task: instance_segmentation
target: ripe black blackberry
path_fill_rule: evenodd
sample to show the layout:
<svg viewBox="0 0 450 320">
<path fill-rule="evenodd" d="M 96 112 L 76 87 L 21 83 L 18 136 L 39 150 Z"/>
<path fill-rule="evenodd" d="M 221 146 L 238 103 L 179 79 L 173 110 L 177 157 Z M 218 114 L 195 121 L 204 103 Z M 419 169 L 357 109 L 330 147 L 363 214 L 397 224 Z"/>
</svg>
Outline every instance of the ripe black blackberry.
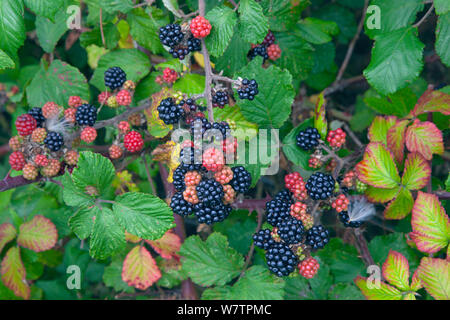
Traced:
<svg viewBox="0 0 450 320">
<path fill-rule="evenodd" d="M 298 259 L 297 258 L 287 245 L 280 243 L 276 243 L 267 250 L 265 255 L 269 269 L 273 273 L 279 277 L 287 276 L 294 271 L 298 263 Z"/>
<path fill-rule="evenodd" d="M 197 194 L 200 201 L 205 204 L 218 205 L 223 204 L 222 200 L 224 196 L 224 191 L 222 186 L 219 182 L 214 179 L 203 179 L 196 187 Z"/>
<path fill-rule="evenodd" d="M 253 60 L 256 56 L 260 55 L 259 56 L 263 57 L 263 61 L 266 61 L 269 57 L 268 55 L 266 46 L 262 45 L 259 45 L 249 51 L 248 56 L 251 59 L 249 60 Z"/>
<path fill-rule="evenodd" d="M 51 132 L 48 132 L 46 138 L 44 139 L 44 143 L 51 151 L 55 152 L 60 150 L 64 144 L 63 138 L 61 134 L 53 131 L 49 131 Z"/>
<path fill-rule="evenodd" d="M 36 107 L 35 107 L 28 111 L 28 113 L 36 120 L 37 124 L 37 127 L 40 128 L 42 127 L 44 122 L 45 122 L 45 118 L 43 115 L 42 108 Z"/>
<path fill-rule="evenodd" d="M 186 172 L 189 171 L 194 171 L 194 170 L 203 172 L 206 170 L 205 169 L 202 164 L 203 164 L 202 159 L 202 150 L 191 147 L 184 147 L 180 152 L 180 163 L 179 167 L 183 168 Z"/>
<path fill-rule="evenodd" d="M 95 123 L 97 119 L 97 110 L 93 105 L 87 104 L 83 104 L 77 108 L 76 115 L 75 113 L 76 122 L 81 126 L 85 125 L 86 126 L 93 126 Z"/>
<path fill-rule="evenodd" d="M 189 48 L 184 45 L 181 44 L 170 48 L 169 53 L 175 58 L 179 58 L 177 59 L 183 60 L 190 52 Z"/>
<path fill-rule="evenodd" d="M 251 185 L 252 179 L 251 174 L 242 166 L 237 166 L 232 168 L 233 173 L 233 177 L 229 184 L 230 184 L 233 189 L 238 193 L 243 193 L 247 192 Z"/>
<path fill-rule="evenodd" d="M 223 140 L 227 138 L 230 127 L 228 123 L 224 122 L 216 122 L 210 123 L 206 118 L 196 117 L 191 125 L 191 132 L 193 136 L 194 140 L 197 139 L 205 139 L 210 138 L 208 142 L 212 142 L 213 139 L 218 140 L 218 139 Z M 211 129 L 215 129 L 220 131 L 220 135 L 216 134 L 217 133 L 213 131 L 207 132 Z"/>
<path fill-rule="evenodd" d="M 187 216 L 193 213 L 193 208 L 192 204 L 184 200 L 182 192 L 178 192 L 174 194 L 174 195 L 171 199 L 171 201 L 170 206 L 173 212 L 181 216 Z"/>
<path fill-rule="evenodd" d="M 176 190 L 180 192 L 180 191 L 184 191 L 185 187 L 184 179 L 187 172 L 187 170 L 180 165 L 174 170 L 173 175 L 173 184 Z"/>
<path fill-rule="evenodd" d="M 304 130 L 299 132 L 296 138 L 296 142 L 297 146 L 307 151 L 312 149 L 318 146 L 319 142 L 320 136 L 317 129 L 315 128 L 309 127 Z"/>
<path fill-rule="evenodd" d="M 188 40 L 187 43 L 187 47 L 190 52 L 201 51 L 201 40 L 193 37 L 192 35 Z"/>
<path fill-rule="evenodd" d="M 260 248 L 266 250 L 268 249 L 275 244 L 275 242 L 272 237 L 271 235 L 271 231 L 268 229 L 259 230 L 259 231 L 253 235 L 253 240 L 255 245 Z"/>
<path fill-rule="evenodd" d="M 364 223 L 361 221 L 350 221 L 350 219 L 349 215 L 347 211 L 342 211 L 340 212 L 339 213 L 339 217 L 340 221 L 344 224 L 345 227 L 358 228 Z"/>
<path fill-rule="evenodd" d="M 335 181 L 331 175 L 320 172 L 315 172 L 317 173 L 312 174 L 306 183 L 306 187 L 308 195 L 314 200 L 326 200 L 332 195 L 335 188 Z"/>
<path fill-rule="evenodd" d="M 290 216 L 290 208 L 291 204 L 282 200 L 276 199 L 272 199 L 272 200 L 267 202 L 266 204 L 267 220 L 269 224 L 276 227 L 284 220 Z"/>
<path fill-rule="evenodd" d="M 237 91 L 240 99 L 244 99 L 253 100 L 255 96 L 259 93 L 258 89 L 258 85 L 256 81 L 257 80 L 251 79 L 253 80 L 244 79 L 242 80 L 242 84 L 240 87 Z"/>
<path fill-rule="evenodd" d="M 162 100 L 160 104 L 157 108 L 159 115 L 160 119 L 166 124 L 173 124 L 178 122 L 183 115 L 184 111 L 180 105 L 175 104 L 175 102 L 173 98 L 167 98 Z"/>
<path fill-rule="evenodd" d="M 287 189 L 283 189 L 283 190 L 277 193 L 274 197 L 274 199 L 283 201 L 289 203 L 290 206 L 293 203 L 292 198 L 292 192 Z"/>
<path fill-rule="evenodd" d="M 197 218 L 199 223 L 205 223 L 209 225 L 214 223 L 223 221 L 230 213 L 232 209 L 230 205 L 225 205 L 221 202 L 213 205 L 209 205 L 205 203 L 201 202 L 194 206 L 194 213 Z"/>
<path fill-rule="evenodd" d="M 159 29 L 159 38 L 162 44 L 169 47 L 173 47 L 180 43 L 183 39 L 184 38 L 184 34 L 182 33 L 181 26 L 178 24 L 169 24 Z"/>
<path fill-rule="evenodd" d="M 197 105 L 196 105 L 194 100 L 189 98 L 185 100 L 185 104 L 189 107 L 189 111 L 195 112 L 197 109 Z"/>
<path fill-rule="evenodd" d="M 114 90 L 121 87 L 127 79 L 126 74 L 120 67 L 112 67 L 108 69 L 107 69 L 104 74 L 104 78 L 105 86 L 111 88 L 109 89 Z"/>
<path fill-rule="evenodd" d="M 328 230 L 323 227 L 322 225 L 318 225 L 313 227 L 307 231 L 306 236 L 305 244 L 311 246 L 312 250 L 322 249 L 329 241 L 329 234 Z"/>
<path fill-rule="evenodd" d="M 226 91 L 220 90 L 218 91 L 216 91 L 212 99 L 213 107 L 217 107 L 222 108 L 227 104 L 229 103 L 229 99 L 228 94 Z"/>
<path fill-rule="evenodd" d="M 275 37 L 273 33 L 269 30 L 266 36 L 261 44 L 267 47 L 274 43 L 275 41 Z"/>
<path fill-rule="evenodd" d="M 282 221 L 278 225 L 278 234 L 283 241 L 287 244 L 295 244 L 300 243 L 303 237 L 304 233 L 304 227 L 301 221 L 296 219 L 292 217 L 289 217 Z"/>
</svg>

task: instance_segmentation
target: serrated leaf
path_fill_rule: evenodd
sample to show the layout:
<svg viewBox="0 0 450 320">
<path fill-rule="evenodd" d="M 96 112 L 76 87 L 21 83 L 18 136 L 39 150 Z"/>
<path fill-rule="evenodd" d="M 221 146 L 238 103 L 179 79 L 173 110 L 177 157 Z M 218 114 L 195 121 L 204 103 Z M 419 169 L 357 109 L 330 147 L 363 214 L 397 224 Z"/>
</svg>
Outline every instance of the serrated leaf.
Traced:
<svg viewBox="0 0 450 320">
<path fill-rule="evenodd" d="M 315 109 L 314 116 L 314 127 L 317 129 L 323 140 L 325 140 L 327 135 L 327 129 L 326 108 L 326 101 L 322 92 L 319 96 L 317 102 Z"/>
<path fill-rule="evenodd" d="M 369 185 L 365 192 L 366 197 L 372 202 L 383 203 L 387 202 L 391 200 L 398 194 L 400 190 L 399 186 L 392 188 L 385 189 L 383 188 L 377 188 L 370 186 Z"/>
<path fill-rule="evenodd" d="M 15 67 L 15 63 L 14 62 L 4 51 L 0 49 L 0 70 L 9 68 L 13 68 Z"/>
<path fill-rule="evenodd" d="M 126 257 L 123 264 L 122 275 L 122 279 L 129 285 L 141 290 L 145 290 L 158 280 L 161 276 L 161 273 L 154 260 L 151 255 L 145 247 L 138 245 L 131 250 Z"/>
<path fill-rule="evenodd" d="M 355 285 L 351 283 L 347 284 L 341 283 L 337 283 L 333 288 L 329 294 L 329 299 L 332 300 L 364 300 L 364 297 L 361 292 Z"/>
<path fill-rule="evenodd" d="M 20 257 L 20 248 L 15 246 L 9 249 L 5 255 L 1 263 L 0 274 L 1 272 L 1 279 L 4 285 L 13 291 L 15 295 L 26 299 L 30 299 L 30 289 L 26 281 L 26 271 L 22 261 Z"/>
<path fill-rule="evenodd" d="M 283 151 L 287 158 L 295 164 L 298 165 L 307 170 L 309 170 L 308 159 L 309 161 L 310 154 L 296 145 L 296 137 L 300 131 L 304 130 L 308 127 L 313 126 L 313 120 L 314 119 L 310 118 L 301 123 L 300 125 L 293 129 L 285 137 L 282 142 L 283 146 L 282 145 Z"/>
<path fill-rule="evenodd" d="M 216 59 L 216 70 L 221 70 L 225 73 L 223 75 L 232 76 L 238 71 L 242 68 L 248 63 L 247 54 L 251 47 L 251 46 L 248 42 L 244 41 L 238 31 L 237 33 L 235 28 L 234 34 L 230 42 L 223 55 Z"/>
<path fill-rule="evenodd" d="M 64 187 L 63 190 L 63 199 L 67 206 L 84 206 L 93 205 L 95 199 L 84 191 L 84 190 L 76 186 L 72 180 L 70 172 L 66 172 L 61 181 Z"/>
<path fill-rule="evenodd" d="M 68 30 L 67 21 L 69 16 L 66 12 L 66 7 L 61 8 L 54 17 L 54 22 L 45 17 L 40 16 L 36 17 L 36 33 L 40 44 L 44 51 L 51 54 L 54 50 L 57 43 L 64 33 Z"/>
<path fill-rule="evenodd" d="M 202 75 L 191 73 L 189 73 L 178 79 L 173 85 L 173 89 L 176 90 L 184 92 L 182 93 L 191 94 L 199 94 L 204 92 L 205 88 L 205 77 Z"/>
<path fill-rule="evenodd" d="M 275 1 L 271 0 L 261 0 L 260 3 L 263 9 L 264 13 L 268 18 L 271 31 L 285 31 L 292 28 L 298 20 L 298 18 L 304 9 L 310 4 L 309 0 L 303 0 L 299 2 L 294 4 L 289 0 L 279 0 Z"/>
<path fill-rule="evenodd" d="M 389 253 L 387 258 L 382 267 L 383 277 L 391 284 L 403 291 L 407 291 L 410 290 L 409 281 L 409 264 L 407 260 L 403 255 L 398 252 L 391 250 Z"/>
<path fill-rule="evenodd" d="M 371 142 L 366 148 L 364 155 L 363 160 L 357 164 L 356 171 L 359 179 L 364 182 L 374 187 L 385 188 L 393 188 L 398 186 L 400 182 L 400 178 L 391 152 L 380 142 Z"/>
<path fill-rule="evenodd" d="M 405 167 L 402 178 L 402 183 L 407 189 L 412 190 L 417 190 L 422 188 L 426 186 L 431 176 L 431 168 L 429 163 L 418 153 L 409 153 L 405 163 Z"/>
<path fill-rule="evenodd" d="M 364 95 L 364 102 L 372 109 L 384 115 L 394 115 L 400 117 L 404 117 L 410 112 L 414 105 L 417 101 L 417 97 L 416 93 L 412 90 L 411 86 L 404 88 L 399 90 L 394 93 L 387 96 L 382 96 L 378 94 L 375 90 L 368 90 Z"/>
<path fill-rule="evenodd" d="M 41 63 L 41 68 L 35 75 L 32 81 L 26 89 L 27 99 L 29 103 L 32 107 L 41 107 L 47 102 L 51 101 L 56 103 L 59 105 L 66 105 L 70 96 L 80 96 L 82 99 L 89 100 L 89 88 L 85 77 L 78 69 L 60 60 L 55 59 L 46 70 Z"/>
<path fill-rule="evenodd" d="M 228 7 L 222 5 L 216 7 L 207 13 L 206 17 L 211 23 L 212 27 L 210 35 L 206 39 L 206 45 L 210 54 L 215 57 L 219 57 L 223 54 L 230 42 L 233 36 L 233 32 L 235 27 L 237 23 L 237 19 L 235 11 Z"/>
<path fill-rule="evenodd" d="M 19 233 L 17 240 L 18 245 L 27 248 L 36 252 L 45 251 L 51 249 L 56 243 L 58 238 L 58 234 L 55 225 L 48 219 L 41 215 L 37 215 L 32 218 L 34 219 L 24 223 L 20 226 Z"/>
<path fill-rule="evenodd" d="M 375 288 L 369 288 L 367 284 L 367 278 L 362 277 L 358 276 L 354 281 L 365 297 L 369 300 L 402 300 L 402 295 L 400 291 L 394 287 L 387 284 L 381 281 L 379 288 L 373 287 Z"/>
<path fill-rule="evenodd" d="M 111 209 L 104 207 L 103 206 L 99 213 L 95 217 L 94 224 L 90 241 L 90 249 L 89 251 L 91 256 L 96 259 L 103 260 L 124 249 L 126 244 L 125 237 L 125 231 L 117 222 Z"/>
<path fill-rule="evenodd" d="M 411 224 L 413 230 L 409 235 L 420 251 L 428 253 L 434 253 L 448 246 L 450 238 L 450 221 L 444 209 L 436 196 L 419 191 L 412 212 Z"/>
<path fill-rule="evenodd" d="M 162 0 L 163 3 L 166 8 L 173 13 L 176 17 L 180 17 L 178 2 L 177 0 Z"/>
<path fill-rule="evenodd" d="M 408 215 L 411 212 L 414 202 L 411 192 L 405 188 L 401 188 L 397 195 L 395 197 L 388 205 L 384 211 L 384 215 L 385 219 L 393 219 L 397 220 L 402 219 Z"/>
<path fill-rule="evenodd" d="M 387 145 L 387 134 L 389 129 L 396 123 L 397 119 L 395 116 L 391 116 L 387 117 L 377 116 L 372 123 L 368 130 L 368 137 L 371 142 L 381 142 L 385 145 Z"/>
<path fill-rule="evenodd" d="M 6 244 L 11 241 L 14 240 L 17 234 L 15 227 L 10 223 L 4 223 L 0 225 L 0 254 Z"/>
<path fill-rule="evenodd" d="M 450 115 L 450 94 L 444 93 L 446 92 L 431 89 L 427 89 L 422 95 L 417 102 L 414 108 L 410 113 L 410 116 L 415 117 L 421 114 L 428 112 L 440 112 L 446 115 Z"/>
<path fill-rule="evenodd" d="M 129 293 L 133 293 L 135 291 L 133 287 L 130 287 L 127 283 L 123 281 L 122 276 L 122 272 L 123 264 L 122 260 L 114 259 L 109 266 L 106 267 L 103 274 L 103 281 L 105 285 L 111 287 L 116 291 Z"/>
<path fill-rule="evenodd" d="M 247 42 L 256 44 L 262 42 L 267 33 L 269 29 L 268 19 L 264 16 L 262 8 L 258 2 L 251 0 L 240 0 L 238 11 L 240 15 L 239 26 L 239 30 L 241 37 L 247 41 Z"/>
<path fill-rule="evenodd" d="M 338 30 L 336 23 L 308 17 L 300 21 L 297 25 L 298 32 L 297 33 L 300 37 L 309 42 L 315 44 L 323 44 L 331 41 L 332 37 L 328 34 L 336 34 Z"/>
<path fill-rule="evenodd" d="M 246 120 L 243 115 L 238 105 L 230 106 L 228 105 L 223 108 L 216 108 L 214 111 L 214 118 L 216 122 L 224 121 L 230 124 L 231 127 L 236 128 L 235 130 L 231 130 L 232 135 L 239 140 L 243 140 L 247 137 L 253 138 L 257 133 L 258 126 L 255 124 Z"/>
<path fill-rule="evenodd" d="M 90 207 L 86 207 L 82 208 L 75 213 L 69 220 L 69 224 L 72 231 L 76 234 L 79 239 L 87 239 L 92 233 L 95 217 L 97 215 L 100 213 L 100 208 L 97 206 Z"/>
<path fill-rule="evenodd" d="M 65 1 L 66 0 L 24 0 L 25 5 L 32 11 L 36 14 L 36 15 L 45 17 L 51 20 L 53 20 L 54 17 L 58 9 L 62 7 Z"/>
<path fill-rule="evenodd" d="M 98 67 L 98 61 L 101 57 L 101 56 L 107 52 L 106 49 L 113 49 L 117 46 L 120 36 L 118 29 L 116 25 L 112 23 L 104 23 L 103 27 L 104 37 L 104 45 L 103 43 L 101 34 L 101 30 L 99 26 L 93 28 L 91 31 L 83 32 L 80 37 L 80 44 L 85 47 L 88 52 L 88 61 L 90 66 L 94 69 Z M 93 58 L 91 57 L 95 57 L 95 61 Z M 95 63 L 92 62 L 93 59 Z"/>
<path fill-rule="evenodd" d="M 128 80 L 132 80 L 136 83 L 147 75 L 150 71 L 151 64 L 147 56 L 142 52 L 136 49 L 120 49 L 109 52 L 101 57 L 98 63 L 98 66 L 89 82 L 101 91 L 105 91 L 104 78 L 104 73 L 108 68 L 116 66 L 120 67 L 125 71 Z"/>
<path fill-rule="evenodd" d="M 438 17 L 438 23 L 436 29 L 436 44 L 435 42 L 436 53 L 440 56 L 441 60 L 445 65 L 450 66 L 450 12 L 442 15 Z"/>
<path fill-rule="evenodd" d="M 318 18 L 325 20 L 334 21 L 338 26 L 340 32 L 337 37 L 338 42 L 345 44 L 351 40 L 355 33 L 357 29 L 357 21 L 354 13 L 348 9 L 339 5 L 335 4 L 324 5 L 320 6 L 320 9 L 314 12 L 313 15 Z"/>
<path fill-rule="evenodd" d="M 255 97 L 253 101 L 246 100 L 240 100 L 238 103 L 245 118 L 249 121 L 255 123 L 261 128 L 280 128 L 289 117 L 295 93 L 292 84 L 292 77 L 287 70 L 282 70 L 272 65 L 266 69 L 261 69 L 261 57 L 257 57 L 248 64 L 238 75 L 244 78 L 251 79 L 255 79 L 258 84 L 259 93 Z"/>
<path fill-rule="evenodd" d="M 406 134 L 406 145 L 407 149 L 411 152 L 417 152 L 421 154 L 426 160 L 431 160 L 434 153 L 435 154 L 442 154 L 444 151 L 442 132 L 438 129 L 434 123 L 428 121 L 422 122 L 417 119 L 407 128 Z"/>
<path fill-rule="evenodd" d="M 130 12 L 133 8 L 133 1 L 131 0 L 102 0 L 101 2 L 101 6 L 106 12 L 112 14 L 117 12 L 115 11 L 119 11 L 126 14 L 126 13 Z"/>
<path fill-rule="evenodd" d="M 181 245 L 181 241 L 178 235 L 171 231 L 168 231 L 159 239 L 151 241 L 152 240 L 146 240 L 147 243 L 150 244 L 153 249 L 164 259 L 179 258 L 178 253 L 180 249 Z"/>
<path fill-rule="evenodd" d="M 285 293 L 285 299 L 292 300 L 294 299 L 299 300 L 324 300 L 328 298 L 328 292 L 332 286 L 333 280 L 330 274 L 330 269 L 327 264 L 320 263 L 320 267 L 315 277 L 311 279 L 307 279 L 299 275 L 292 275 L 286 278 Z"/>
<path fill-rule="evenodd" d="M 450 300 L 450 262 L 442 259 L 424 257 L 421 261 L 420 265 L 417 271 L 419 279 L 420 279 L 428 293 L 434 298 L 438 300 Z"/>
<path fill-rule="evenodd" d="M 405 144 L 405 135 L 406 127 L 410 122 L 407 120 L 400 120 L 388 129 L 386 137 L 387 143 L 388 148 L 393 152 L 395 159 L 398 163 L 403 163 Z"/>
<path fill-rule="evenodd" d="M 113 206 L 113 212 L 118 222 L 130 233 L 138 236 L 144 239 L 155 240 L 160 238 L 170 229 L 174 227 L 174 219 L 171 210 L 165 202 L 158 197 L 148 194 L 134 192 L 132 193 L 126 193 L 117 197 Z"/>
<path fill-rule="evenodd" d="M 203 286 L 220 285 L 224 285 L 240 274 L 244 264 L 244 258 L 232 248 L 228 246 L 227 238 L 219 233 L 213 232 L 206 241 L 202 241 L 200 237 L 196 235 L 187 238 L 181 248 L 180 253 L 182 257 L 183 268 L 188 274 L 191 279 L 196 283 Z"/>
<path fill-rule="evenodd" d="M 0 49 L 6 52 L 8 55 L 15 56 L 18 48 L 23 45 L 26 37 L 25 32 L 24 13 L 24 9 L 22 0 L 0 0 L 0 24 L 2 27 L 2 31 L 0 35 Z"/>
<path fill-rule="evenodd" d="M 417 78 L 423 66 L 422 51 L 424 47 L 423 43 L 417 38 L 416 34 L 417 30 L 410 27 L 408 27 L 377 36 L 372 51 L 372 57 L 369 66 L 363 71 L 364 75 L 368 81 L 376 90 L 385 95 L 393 93 L 407 85 L 411 81 Z"/>
<path fill-rule="evenodd" d="M 450 11 L 450 3 L 446 0 L 435 0 L 433 1 L 436 11 L 436 13 L 440 15 L 444 14 Z"/>
</svg>

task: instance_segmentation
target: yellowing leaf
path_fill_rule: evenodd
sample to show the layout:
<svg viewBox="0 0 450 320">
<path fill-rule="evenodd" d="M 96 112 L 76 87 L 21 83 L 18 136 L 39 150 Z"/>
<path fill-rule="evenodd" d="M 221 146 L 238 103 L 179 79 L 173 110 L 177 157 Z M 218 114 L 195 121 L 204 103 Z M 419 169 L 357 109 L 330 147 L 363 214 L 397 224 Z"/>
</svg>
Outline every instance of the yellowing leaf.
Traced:
<svg viewBox="0 0 450 320">
<path fill-rule="evenodd" d="M 145 110 L 145 114 L 147 118 L 148 126 L 148 130 L 152 136 L 159 138 L 165 137 L 172 129 L 174 127 L 171 125 L 167 125 L 159 118 L 159 114 L 157 108 L 162 100 L 166 98 L 171 97 L 173 93 L 168 88 L 164 88 L 160 91 L 152 95 L 152 104 L 150 108 Z"/>
<path fill-rule="evenodd" d="M 396 195 L 395 199 L 391 201 L 384 211 L 384 217 L 387 219 L 395 219 L 397 220 L 402 219 L 408 215 L 411 212 L 414 202 L 411 192 L 405 188 L 401 188 L 399 193 Z"/>
<path fill-rule="evenodd" d="M 423 257 L 417 271 L 420 279 L 428 293 L 434 298 L 438 300 L 450 300 L 450 262 L 442 259 L 437 259 L 435 258 Z"/>
<path fill-rule="evenodd" d="M 409 153 L 405 163 L 405 167 L 402 178 L 402 183 L 407 189 L 412 190 L 418 190 L 426 186 L 428 182 L 431 177 L 431 168 L 429 163 L 425 160 L 421 154 L 417 153 Z"/>
<path fill-rule="evenodd" d="M 319 98 L 316 104 L 314 116 L 314 126 L 318 131 L 322 138 L 323 139 L 325 140 L 327 135 L 327 129 L 326 108 L 326 99 L 324 98 L 323 91 L 319 96 Z"/>
<path fill-rule="evenodd" d="M 450 115 L 450 95 L 440 91 L 431 89 L 427 89 L 424 93 L 419 99 L 413 110 L 409 113 L 411 117 L 415 117 L 420 114 L 428 112 L 440 112 L 446 115 Z"/>
<path fill-rule="evenodd" d="M 365 192 L 366 197 L 372 202 L 384 203 L 389 201 L 391 200 L 399 193 L 400 189 L 398 186 L 393 188 L 387 189 L 377 188 L 370 186 L 369 185 Z"/>
<path fill-rule="evenodd" d="M 409 284 L 409 265 L 408 261 L 401 253 L 391 250 L 390 250 L 387 258 L 382 267 L 383 276 L 390 284 L 394 285 L 401 290 L 406 291 L 410 289 Z"/>
<path fill-rule="evenodd" d="M 411 152 L 418 152 L 422 154 L 426 160 L 431 160 L 433 154 L 442 154 L 444 150 L 442 132 L 438 129 L 434 123 L 426 121 L 427 122 L 420 122 L 417 118 L 410 127 L 409 126 L 406 132 L 406 143 L 407 149 Z"/>
<path fill-rule="evenodd" d="M 380 116 L 377 116 L 372 123 L 368 130 L 368 136 L 370 141 L 373 142 L 381 142 L 387 145 L 387 140 L 386 138 L 388 130 L 396 123 L 397 119 L 397 117 L 393 116 L 384 117 Z"/>
<path fill-rule="evenodd" d="M 355 283 L 361 291 L 364 296 L 369 300 L 402 300 L 402 293 L 398 289 L 383 282 L 379 282 L 380 286 L 376 287 L 373 283 L 374 288 L 369 288 L 367 282 L 367 278 L 359 276 L 354 279 Z"/>
<path fill-rule="evenodd" d="M 165 233 L 163 237 L 157 240 L 146 240 L 157 253 L 161 255 L 164 259 L 179 258 L 178 253 L 180 249 L 181 245 L 181 241 L 178 235 L 171 231 Z"/>
<path fill-rule="evenodd" d="M 2 281 L 4 285 L 13 291 L 15 295 L 26 299 L 30 299 L 30 289 L 26 281 L 26 271 L 24 266 L 20 257 L 20 248 L 15 246 L 9 249 L 3 259 L 0 270 L 1 276 Z"/>
<path fill-rule="evenodd" d="M 55 245 L 58 238 L 57 230 L 54 224 L 47 218 L 41 215 L 36 215 L 33 219 L 21 225 L 19 231 L 19 235 L 17 241 L 18 245 L 32 250 L 36 252 L 45 251 L 51 249 Z"/>
<path fill-rule="evenodd" d="M 0 254 L 6 244 L 11 241 L 16 237 L 16 230 L 14 226 L 9 223 L 5 223 L 0 225 Z"/>
<path fill-rule="evenodd" d="M 161 273 L 157 266 L 155 261 L 150 254 L 146 248 L 138 245 L 131 250 L 126 257 L 123 264 L 122 275 L 122 279 L 129 285 L 141 290 L 145 290 L 158 280 L 161 276 Z"/>
<path fill-rule="evenodd" d="M 407 120 L 401 120 L 388 129 L 387 134 L 387 144 L 388 148 L 392 151 L 398 163 L 402 163 L 404 155 L 405 141 L 405 133 L 406 127 L 410 122 Z"/>
</svg>

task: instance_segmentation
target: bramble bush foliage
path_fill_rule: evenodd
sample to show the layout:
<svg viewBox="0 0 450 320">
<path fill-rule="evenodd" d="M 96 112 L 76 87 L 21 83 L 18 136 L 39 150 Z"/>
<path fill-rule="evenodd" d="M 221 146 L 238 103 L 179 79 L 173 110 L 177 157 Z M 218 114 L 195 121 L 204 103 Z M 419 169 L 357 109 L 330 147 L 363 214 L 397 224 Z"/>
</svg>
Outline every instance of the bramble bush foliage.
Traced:
<svg viewBox="0 0 450 320">
<path fill-rule="evenodd" d="M 448 141 L 450 114 L 449 72 L 450 60 L 450 8 L 448 1 L 330 0 L 122 0 L 0 0 L 0 176 L 0 299 L 325 299 L 448 300 L 450 296 L 450 221 L 447 213 L 450 188 Z"/>
</svg>

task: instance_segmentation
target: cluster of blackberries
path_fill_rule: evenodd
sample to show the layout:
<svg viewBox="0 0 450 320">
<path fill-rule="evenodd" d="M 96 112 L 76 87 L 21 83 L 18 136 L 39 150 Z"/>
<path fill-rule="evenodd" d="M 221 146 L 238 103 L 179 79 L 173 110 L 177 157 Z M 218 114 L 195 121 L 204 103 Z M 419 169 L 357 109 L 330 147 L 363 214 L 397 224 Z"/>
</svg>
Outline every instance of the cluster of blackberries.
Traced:
<svg viewBox="0 0 450 320">
<path fill-rule="evenodd" d="M 229 103 L 229 99 L 228 94 L 226 91 L 222 91 L 220 90 L 215 92 L 212 98 L 213 107 L 217 107 L 222 108 L 227 104 Z"/>
<path fill-rule="evenodd" d="M 62 147 L 64 145 L 64 141 L 62 135 L 59 133 L 53 131 L 49 131 L 47 134 L 46 138 L 44 139 L 44 143 L 48 149 L 49 149 L 54 152 L 59 151 Z"/>
<path fill-rule="evenodd" d="M 182 104 L 176 104 L 175 100 L 172 98 L 167 98 L 162 100 L 157 108 L 157 110 L 159 114 L 159 118 L 166 124 L 172 124 L 177 123 L 184 114 L 184 111 L 182 107 L 184 104 L 184 100 Z"/>
<path fill-rule="evenodd" d="M 329 241 L 329 234 L 328 230 L 323 227 L 322 225 L 318 225 L 313 227 L 307 231 L 305 243 L 310 246 L 313 250 L 322 249 Z"/>
<path fill-rule="evenodd" d="M 328 199 L 332 195 L 335 188 L 335 181 L 331 175 L 321 172 L 317 172 L 312 174 L 308 180 L 305 187 L 309 196 L 314 200 L 324 200 Z"/>
<path fill-rule="evenodd" d="M 42 108 L 36 107 L 35 107 L 28 111 L 28 113 L 36 120 L 37 126 L 38 128 L 42 128 L 45 121 L 45 117 L 43 115 Z"/>
<path fill-rule="evenodd" d="M 263 61 L 265 62 L 269 57 L 267 50 L 267 47 L 264 45 L 258 45 L 250 50 L 248 54 L 248 56 L 252 61 L 256 56 L 260 55 L 259 56 L 263 57 Z"/>
<path fill-rule="evenodd" d="M 124 84 L 127 79 L 126 73 L 119 67 L 111 67 L 106 70 L 104 74 L 104 78 L 105 86 L 111 89 L 112 90 L 119 88 Z"/>
<path fill-rule="evenodd" d="M 244 99 L 253 100 L 255 96 L 259 93 L 258 89 L 258 85 L 256 81 L 257 80 L 252 79 L 252 80 L 247 79 L 243 79 L 241 85 L 237 91 L 240 99 Z"/>
<path fill-rule="evenodd" d="M 181 26 L 178 24 L 169 24 L 165 26 L 160 28 L 159 38 L 162 44 L 169 47 L 173 47 L 180 43 L 183 39 L 184 38 L 184 34 L 182 33 Z"/>
<path fill-rule="evenodd" d="M 97 110 L 94 105 L 86 104 L 82 104 L 82 105 L 78 107 L 76 111 L 75 118 L 76 122 L 81 126 L 93 126 L 95 123 L 97 119 Z"/>
<path fill-rule="evenodd" d="M 315 128 L 309 127 L 304 130 L 299 132 L 296 138 L 296 142 L 297 146 L 307 151 L 312 149 L 318 146 L 319 144 L 320 134 L 319 134 L 317 129 Z"/>
<path fill-rule="evenodd" d="M 235 191 L 239 193 L 243 193 L 247 192 L 251 185 L 251 175 L 244 167 L 240 166 L 237 166 L 232 168 L 233 176 L 232 181 L 231 179 L 230 184 Z"/>
<path fill-rule="evenodd" d="M 169 24 L 159 29 L 159 38 L 162 44 L 169 47 L 169 52 L 173 57 L 181 60 L 185 58 L 190 52 L 199 51 L 201 50 L 201 43 L 200 39 L 195 38 L 190 34 L 185 34 L 179 24 Z"/>
<path fill-rule="evenodd" d="M 191 125 L 190 129 L 192 134 L 195 139 L 199 138 L 203 140 L 204 139 L 210 142 L 212 139 L 221 140 L 226 139 L 229 134 L 230 127 L 228 123 L 224 122 L 210 122 L 205 118 L 197 117 Z M 218 136 L 220 132 L 221 137 Z"/>
</svg>

